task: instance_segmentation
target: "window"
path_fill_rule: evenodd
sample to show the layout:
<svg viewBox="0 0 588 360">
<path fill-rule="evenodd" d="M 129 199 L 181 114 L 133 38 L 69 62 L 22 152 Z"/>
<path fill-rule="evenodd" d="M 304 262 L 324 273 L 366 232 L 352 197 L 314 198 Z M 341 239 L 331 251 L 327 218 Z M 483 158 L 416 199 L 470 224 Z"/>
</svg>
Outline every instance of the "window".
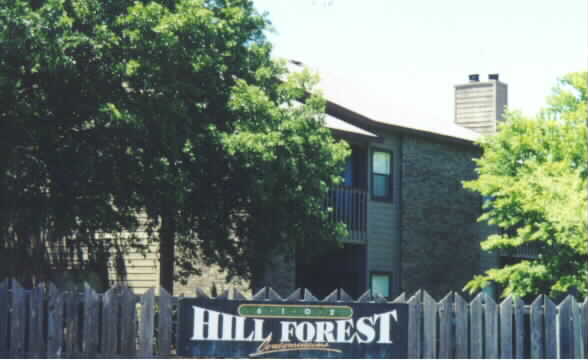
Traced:
<svg viewBox="0 0 588 360">
<path fill-rule="evenodd" d="M 391 283 L 392 281 L 390 273 L 371 273 L 370 278 L 370 288 L 373 294 L 378 294 L 387 298 L 391 296 Z"/>
<path fill-rule="evenodd" d="M 372 153 L 372 177 L 371 185 L 372 199 L 377 200 L 392 200 L 392 178 L 391 174 L 392 162 L 392 153 L 387 151 L 375 150 Z"/>
</svg>

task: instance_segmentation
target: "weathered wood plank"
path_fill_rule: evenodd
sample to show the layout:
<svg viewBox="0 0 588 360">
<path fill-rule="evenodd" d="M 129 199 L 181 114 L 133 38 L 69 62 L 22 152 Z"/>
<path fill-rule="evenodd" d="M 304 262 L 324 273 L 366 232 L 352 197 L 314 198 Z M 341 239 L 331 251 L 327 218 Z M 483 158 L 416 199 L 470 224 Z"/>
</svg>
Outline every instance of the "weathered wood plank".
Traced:
<svg viewBox="0 0 588 360">
<path fill-rule="evenodd" d="M 120 344 L 121 354 L 127 356 L 134 356 L 136 353 L 136 307 L 137 299 L 128 287 L 123 287 L 120 296 L 121 303 L 120 328 Z"/>
<path fill-rule="evenodd" d="M 485 300 L 484 305 L 485 305 L 484 314 L 485 333 L 484 336 L 484 348 L 485 352 L 484 356 L 487 358 L 498 358 L 499 354 L 498 341 L 499 341 L 498 324 L 498 311 L 496 302 L 488 295 L 484 295 Z"/>
<path fill-rule="evenodd" d="M 99 317 L 100 299 L 97 293 L 87 285 L 85 286 L 83 297 L 83 312 L 84 316 L 83 325 L 83 330 L 82 349 L 85 354 L 94 354 L 98 353 L 99 347 L 99 329 L 100 321 Z"/>
<path fill-rule="evenodd" d="M 172 335 L 172 307 L 170 294 L 164 289 L 160 287 L 159 294 L 159 298 L 158 337 L 158 355 L 164 357 L 171 355 Z"/>
<path fill-rule="evenodd" d="M 439 318 L 439 352 L 438 354 L 439 358 L 453 358 L 454 338 L 452 330 L 453 316 L 453 294 L 450 292 L 441 300 L 438 306 Z"/>
<path fill-rule="evenodd" d="M 544 339 L 545 341 L 544 332 L 544 297 L 540 294 L 533 302 L 530 306 L 530 315 L 531 347 L 530 351 L 531 355 L 531 358 L 544 358 Z"/>
<path fill-rule="evenodd" d="M 545 351 L 544 356 L 547 358 L 556 358 L 558 350 L 557 349 L 557 324 L 556 320 L 557 312 L 557 308 L 555 304 L 549 297 L 545 296 L 544 299 L 544 330 L 545 328 L 544 337 Z"/>
<path fill-rule="evenodd" d="M 513 358 L 513 339 L 512 328 L 513 306 L 513 300 L 511 296 L 504 299 L 500 305 L 500 354 L 501 358 Z"/>
<path fill-rule="evenodd" d="M 342 288 L 340 288 L 339 291 L 339 301 L 344 302 L 353 302 L 353 298 Z"/>
<path fill-rule="evenodd" d="M 79 306 L 79 300 L 77 294 L 71 291 L 70 291 L 65 294 L 64 300 L 65 304 L 65 332 L 64 336 L 65 344 L 64 351 L 67 353 L 74 354 L 80 352 L 79 341 L 80 328 L 79 325 L 80 321 Z"/>
<path fill-rule="evenodd" d="M 469 358 L 468 351 L 469 346 L 468 341 L 468 311 L 466 302 L 459 294 L 455 294 L 454 298 L 455 308 L 455 340 L 456 338 L 455 357 L 458 358 Z"/>
<path fill-rule="evenodd" d="M 470 358 L 483 358 L 483 334 L 482 321 L 483 317 L 482 300 L 482 293 L 480 293 L 470 302 Z"/>
<path fill-rule="evenodd" d="M 583 331 L 582 326 L 582 317 L 580 305 L 576 300 L 576 299 L 572 297 L 572 310 L 573 334 L 573 342 L 574 358 L 584 358 L 584 347 L 582 335 Z"/>
<path fill-rule="evenodd" d="M 27 352 L 31 354 L 40 354 L 45 352 L 44 329 L 44 289 L 40 287 L 31 288 L 29 303 L 29 334 L 27 342 Z"/>
<path fill-rule="evenodd" d="M 582 329 L 584 332 L 584 337 L 583 335 L 584 343 L 584 359 L 588 359 L 588 297 L 584 299 L 584 303 L 582 305 Z"/>
<path fill-rule="evenodd" d="M 392 303 L 407 303 L 406 296 L 405 292 L 402 292 L 401 294 L 392 301 Z"/>
<path fill-rule="evenodd" d="M 559 313 L 557 319 L 559 334 L 559 358 L 574 358 L 574 347 L 573 338 L 574 334 L 573 329 L 573 317 L 572 313 L 573 303 L 573 298 L 569 294 L 560 304 L 558 307 Z"/>
<path fill-rule="evenodd" d="M 139 347 L 138 356 L 144 358 L 152 357 L 153 353 L 154 318 L 155 290 L 151 288 L 141 296 L 141 311 L 139 331 Z"/>
<path fill-rule="evenodd" d="M 47 340 L 47 353 L 48 357 L 60 357 L 63 352 L 64 328 L 64 294 L 56 288 L 54 284 L 49 284 L 48 291 L 48 306 L 47 310 L 48 314 L 47 327 L 48 325 Z"/>
<path fill-rule="evenodd" d="M 8 340 L 9 328 L 10 301 L 10 296 L 8 288 L 8 280 L 3 280 L 0 284 L 0 353 L 7 353 L 9 349 L 9 344 Z"/>
<path fill-rule="evenodd" d="M 101 354 L 105 356 L 112 357 L 118 354 L 118 344 L 119 322 L 120 307 L 119 303 L 120 301 L 117 288 L 111 288 L 103 295 L 102 302 L 102 316 L 101 339 Z"/>
<path fill-rule="evenodd" d="M 515 296 L 514 300 L 514 310 L 515 332 L 515 338 L 514 342 L 515 348 L 515 358 L 524 358 L 525 330 L 525 326 L 524 309 L 525 303 L 519 298 Z"/>
<path fill-rule="evenodd" d="M 437 358 L 437 305 L 435 299 L 429 295 L 426 291 L 423 291 L 423 315 L 424 323 L 423 350 L 423 356 L 426 358 Z"/>
<path fill-rule="evenodd" d="M 408 358 L 422 358 L 422 330 L 421 332 L 422 314 L 421 296 L 420 291 L 408 300 L 409 313 L 408 334 Z"/>
<path fill-rule="evenodd" d="M 12 280 L 12 309 L 10 323 L 10 354 L 21 354 L 25 352 L 25 339 L 26 315 L 27 299 L 24 290 L 17 280 Z"/>
</svg>

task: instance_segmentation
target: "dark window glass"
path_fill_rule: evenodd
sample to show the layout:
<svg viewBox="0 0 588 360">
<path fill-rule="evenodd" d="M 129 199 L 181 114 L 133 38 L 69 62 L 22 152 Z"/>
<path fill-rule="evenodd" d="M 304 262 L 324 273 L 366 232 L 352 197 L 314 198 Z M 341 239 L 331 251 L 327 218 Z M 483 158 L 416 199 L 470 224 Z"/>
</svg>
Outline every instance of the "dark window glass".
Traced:
<svg viewBox="0 0 588 360">
<path fill-rule="evenodd" d="M 392 165 L 392 154 L 391 152 L 375 150 L 372 154 L 372 198 L 383 200 L 392 200 L 392 184 L 391 177 L 392 175 L 391 171 Z"/>
</svg>

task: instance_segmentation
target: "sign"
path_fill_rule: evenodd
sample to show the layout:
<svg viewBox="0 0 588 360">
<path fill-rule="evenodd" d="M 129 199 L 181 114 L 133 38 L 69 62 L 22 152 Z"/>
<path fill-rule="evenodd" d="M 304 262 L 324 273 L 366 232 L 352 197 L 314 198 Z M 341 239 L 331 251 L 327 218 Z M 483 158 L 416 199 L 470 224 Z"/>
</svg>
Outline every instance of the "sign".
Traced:
<svg viewBox="0 0 588 360">
<path fill-rule="evenodd" d="M 223 300 L 198 298 L 180 300 L 178 356 L 253 358 L 320 358 L 324 357 L 339 358 L 407 358 L 408 304 L 374 303 L 265 302 Z"/>
</svg>

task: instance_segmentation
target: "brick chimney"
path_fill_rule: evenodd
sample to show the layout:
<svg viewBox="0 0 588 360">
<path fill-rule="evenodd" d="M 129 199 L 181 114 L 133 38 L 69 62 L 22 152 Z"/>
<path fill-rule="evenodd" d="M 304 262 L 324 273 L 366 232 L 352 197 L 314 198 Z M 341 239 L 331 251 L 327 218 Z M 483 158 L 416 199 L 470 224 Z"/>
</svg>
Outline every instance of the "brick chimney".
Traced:
<svg viewBox="0 0 588 360">
<path fill-rule="evenodd" d="M 488 74 L 488 81 L 479 81 L 479 74 L 471 74 L 469 77 L 469 82 L 455 86 L 455 123 L 462 126 L 484 135 L 492 135 L 496 133 L 498 123 L 504 121 L 504 110 L 508 103 L 508 88 L 506 84 L 499 81 L 499 74 Z"/>
</svg>

